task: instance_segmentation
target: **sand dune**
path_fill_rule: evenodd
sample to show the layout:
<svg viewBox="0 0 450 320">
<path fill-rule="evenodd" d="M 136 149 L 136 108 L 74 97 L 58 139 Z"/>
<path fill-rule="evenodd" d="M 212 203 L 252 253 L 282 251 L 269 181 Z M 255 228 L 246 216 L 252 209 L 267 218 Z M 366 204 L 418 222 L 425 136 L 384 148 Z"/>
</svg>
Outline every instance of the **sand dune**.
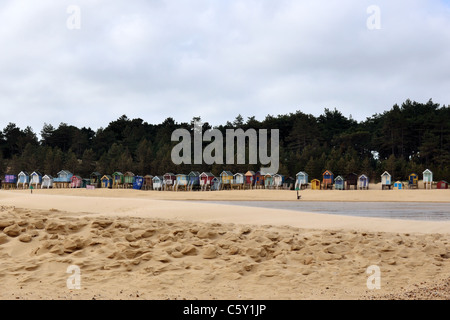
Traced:
<svg viewBox="0 0 450 320">
<path fill-rule="evenodd" d="M 111 197 L 116 191 L 85 195 L 81 192 L 75 196 L 59 190 L 45 193 L 0 192 L 0 278 L 2 282 L 1 299 L 342 299 L 409 298 L 450 299 L 450 294 L 446 285 L 450 276 L 450 223 L 403 221 L 350 217 L 341 217 L 269 209 L 241 208 L 233 206 L 158 200 L 138 197 Z M 377 265 L 381 272 L 381 289 L 368 290 L 366 267 Z M 66 272 L 72 264 L 80 269 L 81 289 L 68 289 L 66 280 L 72 275 Z M 430 295 L 429 287 L 441 288 Z"/>
</svg>

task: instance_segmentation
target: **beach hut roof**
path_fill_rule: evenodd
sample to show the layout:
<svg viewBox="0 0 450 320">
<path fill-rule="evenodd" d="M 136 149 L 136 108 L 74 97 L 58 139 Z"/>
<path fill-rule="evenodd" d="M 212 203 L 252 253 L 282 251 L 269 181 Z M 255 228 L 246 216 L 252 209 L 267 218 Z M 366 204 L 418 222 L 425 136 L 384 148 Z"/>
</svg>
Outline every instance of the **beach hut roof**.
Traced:
<svg viewBox="0 0 450 320">
<path fill-rule="evenodd" d="M 153 178 L 153 176 L 149 174 L 148 174 L 143 177 L 145 178 Z"/>
<path fill-rule="evenodd" d="M 339 175 L 334 179 L 337 180 L 342 180 L 343 182 L 344 178 L 340 175 Z"/>
<path fill-rule="evenodd" d="M 223 172 L 219 175 L 223 176 L 224 175 L 233 176 L 232 172 L 230 171 L 221 171 Z"/>
<path fill-rule="evenodd" d="M 210 172 L 203 172 L 199 175 L 201 176 L 214 177 L 214 175 Z"/>
<path fill-rule="evenodd" d="M 200 173 L 197 171 L 191 171 L 188 175 L 189 177 L 193 177 L 200 176 Z"/>
<path fill-rule="evenodd" d="M 303 171 L 301 171 L 297 173 L 296 176 L 303 176 L 307 175 L 307 173 Z"/>
<path fill-rule="evenodd" d="M 44 178 L 52 179 L 54 178 L 50 175 L 47 174 L 42 177 Z"/>
<path fill-rule="evenodd" d="M 163 177 L 161 176 L 155 176 L 151 179 L 154 180 L 156 180 L 154 181 L 158 180 L 162 181 L 163 179 Z"/>
<path fill-rule="evenodd" d="M 381 176 L 385 176 L 386 175 L 391 176 L 386 170 Z"/>
<path fill-rule="evenodd" d="M 28 172 L 24 171 L 22 171 L 17 175 L 24 175 L 29 176 Z"/>
<path fill-rule="evenodd" d="M 242 173 L 235 173 L 234 176 L 244 176 L 244 174 Z"/>
<path fill-rule="evenodd" d="M 359 179 L 363 178 L 368 179 L 368 176 L 364 174 L 361 174 L 359 177 Z"/>
<path fill-rule="evenodd" d="M 101 179 L 103 180 L 105 178 L 109 180 L 113 179 L 112 178 L 111 175 L 103 175 Z"/>
<path fill-rule="evenodd" d="M 58 176 L 64 174 L 69 175 L 73 174 L 69 171 L 67 170 L 62 170 L 57 173 Z"/>
<path fill-rule="evenodd" d="M 322 174 L 325 175 L 326 174 L 333 175 L 333 173 L 329 170 L 324 170 L 326 171 Z"/>
<path fill-rule="evenodd" d="M 123 175 L 126 176 L 130 177 L 131 175 L 131 177 L 135 176 L 135 174 L 129 171 L 128 171 Z"/>
<path fill-rule="evenodd" d="M 73 174 L 72 179 L 76 179 L 81 180 L 83 179 L 78 175 L 74 175 Z"/>
<path fill-rule="evenodd" d="M 427 169 L 423 171 L 423 174 L 427 174 L 426 173 L 430 174 L 433 172 L 428 169 Z"/>
<path fill-rule="evenodd" d="M 114 176 L 119 176 L 123 175 L 121 172 L 117 171 L 112 174 Z"/>
<path fill-rule="evenodd" d="M 96 171 L 95 171 L 91 173 L 91 175 L 100 176 L 102 175 L 98 172 Z"/>
<path fill-rule="evenodd" d="M 31 175 L 35 175 L 42 176 L 42 174 L 38 171 L 37 170 L 32 173 L 31 174 Z"/>
</svg>

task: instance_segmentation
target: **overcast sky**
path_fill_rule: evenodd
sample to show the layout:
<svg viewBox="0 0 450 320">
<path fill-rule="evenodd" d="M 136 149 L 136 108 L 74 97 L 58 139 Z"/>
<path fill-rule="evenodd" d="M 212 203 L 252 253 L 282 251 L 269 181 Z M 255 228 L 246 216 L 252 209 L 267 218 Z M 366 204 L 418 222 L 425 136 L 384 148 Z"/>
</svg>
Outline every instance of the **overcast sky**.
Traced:
<svg viewBox="0 0 450 320">
<path fill-rule="evenodd" d="M 141 118 L 148 123 L 159 123 L 171 116 L 178 122 L 189 122 L 195 115 L 215 125 L 232 121 L 238 114 L 263 120 L 266 115 L 286 114 L 298 110 L 318 116 L 326 108 L 339 110 L 345 115 L 360 121 L 389 109 L 396 103 L 400 104 L 408 98 L 425 103 L 431 98 L 442 105 L 450 105 L 450 1 L 438 0 L 370 0 L 309 1 L 291 0 L 157 0 L 111 1 L 16 0 L 0 2 L 0 131 L 11 121 L 23 129 L 29 125 L 39 134 L 45 122 L 57 126 L 62 122 L 95 130 L 125 114 L 130 118 Z"/>
</svg>

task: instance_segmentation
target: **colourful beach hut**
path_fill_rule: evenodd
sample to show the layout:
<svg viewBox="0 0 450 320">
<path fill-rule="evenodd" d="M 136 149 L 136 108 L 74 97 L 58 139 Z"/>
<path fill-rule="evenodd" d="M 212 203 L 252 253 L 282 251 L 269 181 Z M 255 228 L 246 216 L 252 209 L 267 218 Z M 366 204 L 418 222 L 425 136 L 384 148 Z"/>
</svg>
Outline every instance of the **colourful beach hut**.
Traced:
<svg viewBox="0 0 450 320">
<path fill-rule="evenodd" d="M 153 176 L 149 174 L 148 174 L 143 177 L 143 180 L 144 178 L 142 189 L 146 190 L 150 190 L 153 189 Z"/>
<path fill-rule="evenodd" d="M 346 189 L 349 190 L 353 187 L 354 190 L 356 190 L 358 185 L 358 175 L 355 173 L 350 173 L 345 177 Z"/>
<path fill-rule="evenodd" d="M 334 185 L 335 190 L 344 190 L 345 188 L 345 181 L 343 177 L 339 175 L 335 178 Z"/>
<path fill-rule="evenodd" d="M 52 176 L 50 175 L 44 175 L 42 178 L 42 180 L 41 189 L 46 188 L 48 189 L 53 187 L 53 180 L 54 180 Z"/>
<path fill-rule="evenodd" d="M 174 186 L 174 190 L 177 191 L 182 189 L 187 190 L 188 185 L 189 181 L 188 176 L 185 174 L 176 174 L 176 178 Z"/>
<path fill-rule="evenodd" d="M 314 190 L 320 190 L 321 188 L 320 180 L 316 179 L 312 179 L 314 180 L 311 180 L 311 189 Z"/>
<path fill-rule="evenodd" d="M 381 175 L 381 178 L 382 190 L 387 189 L 391 189 L 392 185 L 391 175 L 386 171 Z"/>
<path fill-rule="evenodd" d="M 111 189 L 113 186 L 113 180 L 112 176 L 108 175 L 104 175 L 101 179 L 101 187 L 103 188 L 107 188 Z"/>
<path fill-rule="evenodd" d="M 19 187 L 19 186 L 23 188 L 24 189 L 28 187 L 29 183 L 29 174 L 25 171 L 21 171 L 18 175 L 17 184 L 18 189 Z"/>
<path fill-rule="evenodd" d="M 2 183 L 2 189 L 13 189 L 17 187 L 17 177 L 16 175 L 8 174 L 7 175 L 6 174 Z"/>
<path fill-rule="evenodd" d="M 160 191 L 164 189 L 164 180 L 163 176 L 154 176 L 152 179 L 152 184 L 153 190 L 158 190 Z"/>
<path fill-rule="evenodd" d="M 363 174 L 358 177 L 358 188 L 361 190 L 368 190 L 369 188 L 369 179 L 367 175 Z"/>
<path fill-rule="evenodd" d="M 437 189 L 448 189 L 448 182 L 443 180 L 442 180 L 438 182 L 437 185 Z"/>
<path fill-rule="evenodd" d="M 255 172 L 250 170 L 245 173 L 245 178 L 244 189 L 252 189 L 256 180 L 255 179 Z"/>
<path fill-rule="evenodd" d="M 264 185 L 265 189 L 270 189 L 274 186 L 273 181 L 273 175 L 271 174 L 265 174 L 264 177 Z"/>
<path fill-rule="evenodd" d="M 432 188 L 433 180 L 433 173 L 429 169 L 425 169 L 427 170 L 423 171 L 423 177 L 424 189 L 430 189 Z"/>
<path fill-rule="evenodd" d="M 93 187 L 97 188 L 101 187 L 101 181 L 102 175 L 98 172 L 95 171 L 90 174 L 90 185 L 95 186 Z"/>
<path fill-rule="evenodd" d="M 393 189 L 396 190 L 402 190 L 403 188 L 403 183 L 400 181 L 396 181 L 394 184 Z"/>
<path fill-rule="evenodd" d="M 82 179 L 81 177 L 77 175 L 73 175 L 71 178 L 70 188 L 81 188 L 82 186 Z"/>
<path fill-rule="evenodd" d="M 281 189 L 283 186 L 284 180 L 284 176 L 280 174 L 277 173 L 273 175 L 273 187 L 276 189 Z"/>
<path fill-rule="evenodd" d="M 113 188 L 122 188 L 124 184 L 124 176 L 122 172 L 117 171 L 112 174 L 113 184 Z"/>
<path fill-rule="evenodd" d="M 133 183 L 132 188 L 136 190 L 141 190 L 143 186 L 144 182 L 144 177 L 142 176 L 135 176 L 133 180 Z"/>
<path fill-rule="evenodd" d="M 55 178 L 54 179 L 54 184 L 53 182 L 54 188 L 69 188 L 73 174 L 69 171 L 65 170 L 62 170 L 57 173 L 57 177 Z"/>
<path fill-rule="evenodd" d="M 259 171 L 258 170 L 255 174 L 255 181 L 254 185 L 256 189 L 264 188 L 265 185 L 264 180 L 264 175 Z"/>
<path fill-rule="evenodd" d="M 217 178 L 218 177 L 213 177 L 210 183 L 210 191 L 217 191 L 221 189 L 221 179 Z"/>
<path fill-rule="evenodd" d="M 220 175 L 220 186 L 222 190 L 225 189 L 231 189 L 231 185 L 233 180 L 233 174 L 229 171 L 222 171 L 222 173 Z"/>
<path fill-rule="evenodd" d="M 189 180 L 188 189 L 191 190 L 198 190 L 200 187 L 200 173 L 197 171 L 191 171 L 188 175 L 188 182 Z"/>
<path fill-rule="evenodd" d="M 123 178 L 124 180 L 124 187 L 127 188 L 132 188 L 133 186 L 135 174 L 129 171 L 126 171 Z"/>
<path fill-rule="evenodd" d="M 308 174 L 306 173 L 307 172 L 301 171 L 296 174 L 295 190 L 302 189 L 303 189 L 307 188 L 309 181 Z"/>
<path fill-rule="evenodd" d="M 233 188 L 239 189 L 239 190 L 244 188 L 245 178 L 244 174 L 242 173 L 235 173 L 233 176 L 233 178 L 231 186 Z"/>
<path fill-rule="evenodd" d="M 288 190 L 293 190 L 295 189 L 296 179 L 290 176 L 286 178 L 285 177 L 283 184 L 283 189 Z"/>
<path fill-rule="evenodd" d="M 42 174 L 38 171 L 34 171 L 30 176 L 30 185 L 32 185 L 36 188 L 42 184 Z"/>
<path fill-rule="evenodd" d="M 210 172 L 202 172 L 199 177 L 200 187 L 203 191 L 211 188 L 211 181 L 216 177 Z"/>
<path fill-rule="evenodd" d="M 334 181 L 334 176 L 332 172 L 329 170 L 327 170 L 322 174 L 323 178 L 322 182 L 324 190 L 325 189 L 332 189 Z"/>
<path fill-rule="evenodd" d="M 414 173 L 413 173 L 409 175 L 408 181 L 408 185 L 409 189 L 418 189 L 418 175 Z"/>
<path fill-rule="evenodd" d="M 163 176 L 163 189 L 166 190 L 173 190 L 176 180 L 176 175 L 172 173 L 168 172 L 170 173 L 165 173 Z"/>
</svg>

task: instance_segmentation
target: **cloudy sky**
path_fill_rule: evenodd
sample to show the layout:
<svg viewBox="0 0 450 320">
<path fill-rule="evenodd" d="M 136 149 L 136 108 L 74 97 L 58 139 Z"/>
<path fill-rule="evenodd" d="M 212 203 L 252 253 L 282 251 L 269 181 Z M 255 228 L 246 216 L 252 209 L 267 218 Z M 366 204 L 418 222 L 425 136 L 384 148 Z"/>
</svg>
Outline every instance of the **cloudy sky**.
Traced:
<svg viewBox="0 0 450 320">
<path fill-rule="evenodd" d="M 159 123 L 171 116 L 178 122 L 188 122 L 196 115 L 213 124 L 223 124 L 234 119 L 238 114 L 263 120 L 266 115 L 286 114 L 298 110 L 318 116 L 326 108 L 335 108 L 359 121 L 409 99 L 425 102 L 431 98 L 442 105 L 450 105 L 450 0 L 397 0 L 391 1 L 367 0 L 226 0 L 136 0 L 132 1 L 70 0 L 16 0 L 0 2 L 0 131 L 11 121 L 22 128 L 30 125 L 38 134 L 45 122 L 58 126 L 60 122 L 97 129 L 125 114 L 130 118 L 140 118 L 150 123 Z"/>
</svg>

